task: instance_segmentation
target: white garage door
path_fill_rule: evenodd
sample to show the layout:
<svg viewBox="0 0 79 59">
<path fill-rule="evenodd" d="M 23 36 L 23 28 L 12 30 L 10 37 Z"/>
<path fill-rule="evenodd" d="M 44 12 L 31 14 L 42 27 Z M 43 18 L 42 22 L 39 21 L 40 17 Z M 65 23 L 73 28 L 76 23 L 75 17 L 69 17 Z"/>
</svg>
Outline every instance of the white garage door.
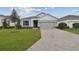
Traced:
<svg viewBox="0 0 79 59">
<path fill-rule="evenodd" d="M 55 23 L 49 22 L 41 22 L 40 24 L 40 28 L 43 29 L 51 29 L 55 27 Z"/>
</svg>

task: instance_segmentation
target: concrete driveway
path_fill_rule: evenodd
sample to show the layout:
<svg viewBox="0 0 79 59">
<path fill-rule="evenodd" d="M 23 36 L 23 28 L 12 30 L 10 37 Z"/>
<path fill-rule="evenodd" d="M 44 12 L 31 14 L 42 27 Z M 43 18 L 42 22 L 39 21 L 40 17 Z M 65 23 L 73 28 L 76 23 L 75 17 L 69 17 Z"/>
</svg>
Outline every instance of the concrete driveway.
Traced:
<svg viewBox="0 0 79 59">
<path fill-rule="evenodd" d="M 79 51 L 79 35 L 71 33 L 61 30 L 53 28 L 54 29 L 41 29 L 41 32 L 42 38 L 37 42 L 30 48 L 29 47 L 28 51 Z"/>
</svg>

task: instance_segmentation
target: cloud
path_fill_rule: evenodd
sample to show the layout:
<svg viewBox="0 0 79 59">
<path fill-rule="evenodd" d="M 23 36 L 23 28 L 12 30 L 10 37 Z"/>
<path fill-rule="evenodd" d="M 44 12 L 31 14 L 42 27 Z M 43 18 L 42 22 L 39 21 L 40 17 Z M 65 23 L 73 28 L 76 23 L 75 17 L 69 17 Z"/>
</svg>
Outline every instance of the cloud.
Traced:
<svg viewBox="0 0 79 59">
<path fill-rule="evenodd" d="M 34 14 L 38 13 L 42 10 L 39 8 L 27 7 L 18 7 L 16 8 L 15 8 L 19 15 L 19 16 L 24 17 L 30 16 Z"/>
<path fill-rule="evenodd" d="M 21 11 L 24 11 L 28 13 L 32 12 L 41 11 L 41 9 L 36 9 L 32 7 L 25 7 L 21 8 L 17 8 Z"/>
<path fill-rule="evenodd" d="M 55 9 L 55 7 L 44 7 L 45 10 L 49 9 L 47 8 L 54 9 Z"/>
<path fill-rule="evenodd" d="M 47 8 L 49 7 L 44 7 L 45 10 L 49 9 Z"/>
<path fill-rule="evenodd" d="M 79 15 L 79 9 L 74 9 L 69 12 L 67 12 L 63 15 Z"/>
<path fill-rule="evenodd" d="M 37 12 L 38 10 L 38 12 L 42 10 L 40 9 L 36 9 L 32 7 L 23 7 L 21 8 L 15 8 L 18 9 L 20 11 L 27 12 L 25 13 Z"/>
<path fill-rule="evenodd" d="M 55 9 L 55 7 L 50 7 L 51 9 Z"/>
<path fill-rule="evenodd" d="M 20 17 L 24 17 L 33 16 L 35 14 L 42 12 L 42 9 L 41 8 L 33 7 L 15 7 L 16 10 Z M 52 9 L 56 8 L 54 7 L 43 7 L 45 10 Z M 10 8 L 11 12 L 13 9 L 14 8 Z"/>
<path fill-rule="evenodd" d="M 79 12 L 79 10 L 77 9 L 71 11 L 74 13 L 75 12 Z"/>
<path fill-rule="evenodd" d="M 71 14 L 78 15 L 79 15 L 79 9 L 75 9 L 71 11 Z"/>
</svg>

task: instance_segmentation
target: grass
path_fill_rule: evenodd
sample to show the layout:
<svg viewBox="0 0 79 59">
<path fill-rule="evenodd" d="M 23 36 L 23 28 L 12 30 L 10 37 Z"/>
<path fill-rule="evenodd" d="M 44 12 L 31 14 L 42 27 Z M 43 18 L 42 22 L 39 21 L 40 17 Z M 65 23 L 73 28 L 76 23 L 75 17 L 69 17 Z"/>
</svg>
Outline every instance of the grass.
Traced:
<svg viewBox="0 0 79 59">
<path fill-rule="evenodd" d="M 77 34 L 79 34 L 79 29 L 75 30 L 77 29 L 71 28 L 72 29 L 67 28 L 69 29 L 63 29 L 66 31 L 71 32 Z"/>
<path fill-rule="evenodd" d="M 40 39 L 40 30 L 38 29 L 17 29 L 19 30 L 11 29 L 0 29 L 0 51 L 23 51 L 27 49 L 33 45 L 34 43 Z"/>
</svg>

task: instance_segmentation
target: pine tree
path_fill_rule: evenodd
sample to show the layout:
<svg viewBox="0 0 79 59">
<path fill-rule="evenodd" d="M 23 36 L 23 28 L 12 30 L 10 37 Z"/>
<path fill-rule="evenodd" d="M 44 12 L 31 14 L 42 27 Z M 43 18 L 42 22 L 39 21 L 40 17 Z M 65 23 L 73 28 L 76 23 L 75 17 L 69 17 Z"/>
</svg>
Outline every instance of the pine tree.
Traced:
<svg viewBox="0 0 79 59">
<path fill-rule="evenodd" d="M 15 24 L 15 29 L 17 26 L 17 24 L 20 19 L 15 9 L 13 7 L 12 13 L 10 17 L 11 21 Z"/>
</svg>

